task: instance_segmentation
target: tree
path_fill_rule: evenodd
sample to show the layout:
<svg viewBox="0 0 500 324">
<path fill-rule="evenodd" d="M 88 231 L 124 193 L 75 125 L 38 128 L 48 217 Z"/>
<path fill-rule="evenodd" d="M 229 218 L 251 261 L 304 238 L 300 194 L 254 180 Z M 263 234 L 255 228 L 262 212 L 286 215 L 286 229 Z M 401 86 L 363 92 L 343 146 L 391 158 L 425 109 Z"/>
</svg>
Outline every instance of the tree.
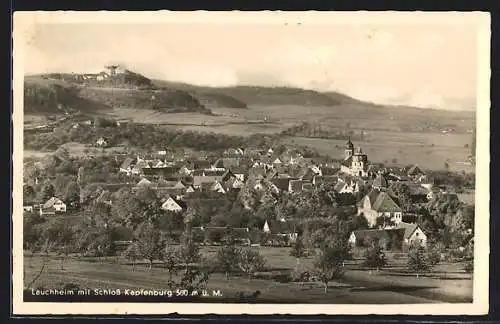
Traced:
<svg viewBox="0 0 500 324">
<path fill-rule="evenodd" d="M 321 249 L 314 263 L 315 272 L 320 281 L 324 284 L 324 293 L 327 294 L 328 284 L 330 281 L 343 275 L 343 265 L 345 257 L 345 252 L 343 248 L 339 246 L 329 246 Z"/>
<path fill-rule="evenodd" d="M 131 242 L 133 243 L 129 244 L 127 248 L 124 252 L 124 257 L 132 262 L 132 267 L 133 265 L 132 271 L 134 271 L 136 261 L 140 259 L 141 258 L 141 254 L 139 250 L 138 246 L 136 242 Z"/>
<path fill-rule="evenodd" d="M 39 198 L 40 202 L 44 203 L 51 198 L 55 196 L 55 189 L 52 183 L 48 182 L 46 183 L 45 183 L 41 190 Z"/>
<path fill-rule="evenodd" d="M 57 248 L 58 252 L 61 256 L 60 270 L 64 270 L 64 261 L 71 251 L 73 246 L 75 232 L 65 221 L 58 223 L 56 227 L 59 232 L 57 240 Z"/>
<path fill-rule="evenodd" d="M 216 264 L 221 270 L 225 272 L 226 279 L 228 280 L 230 279 L 230 275 L 237 263 L 239 254 L 240 254 L 240 250 L 235 244 L 235 239 L 231 234 L 227 234 L 224 240 L 225 244 L 218 249 L 216 256 Z"/>
<path fill-rule="evenodd" d="M 265 264 L 265 260 L 258 250 L 254 250 L 250 248 L 246 248 L 241 250 L 238 260 L 238 265 L 241 270 L 248 276 L 248 280 L 251 280 L 252 274 L 264 268 Z"/>
<path fill-rule="evenodd" d="M 79 204 L 80 200 L 80 189 L 77 183 L 73 181 L 69 182 L 65 189 L 64 200 L 67 205 L 71 206 L 75 206 Z"/>
<path fill-rule="evenodd" d="M 154 228 L 153 224 L 149 221 L 147 221 L 140 225 L 136 231 L 135 236 L 138 250 L 142 258 L 148 260 L 149 264 L 149 270 L 151 270 L 154 260 L 158 260 L 162 259 L 162 255 L 164 248 L 164 243 L 162 239 L 160 231 Z"/>
<path fill-rule="evenodd" d="M 163 263 L 169 274 L 169 279 L 168 284 L 170 287 L 174 285 L 173 279 L 173 275 L 177 273 L 177 265 L 178 261 L 177 257 L 176 252 L 172 247 L 170 244 L 166 244 L 165 249 L 163 256 Z"/>
<path fill-rule="evenodd" d="M 300 261 L 300 259 L 306 256 L 306 252 L 302 238 L 297 238 L 294 243 L 290 252 L 290 255 L 295 257 L 297 261 L 297 266 L 299 265 Z"/>
<path fill-rule="evenodd" d="M 408 254 L 408 268 L 410 272 L 414 272 L 418 278 L 421 273 L 429 272 L 432 266 L 429 260 L 424 247 L 421 244 L 415 243 L 410 246 Z"/>
<path fill-rule="evenodd" d="M 23 202 L 26 203 L 32 203 L 36 195 L 34 188 L 30 185 L 24 185 L 23 188 Z"/>
<path fill-rule="evenodd" d="M 184 264 L 185 268 L 185 273 L 189 272 L 190 265 L 199 262 L 201 257 L 199 245 L 195 243 L 190 234 L 185 233 L 181 240 L 181 244 L 177 251 L 177 257 L 180 262 Z"/>
<path fill-rule="evenodd" d="M 365 259 L 363 263 L 364 266 L 372 269 L 376 269 L 378 271 L 387 264 L 387 261 L 383 252 L 382 249 L 378 243 L 379 242 L 373 242 L 373 243 L 366 251 L 365 255 Z"/>
</svg>

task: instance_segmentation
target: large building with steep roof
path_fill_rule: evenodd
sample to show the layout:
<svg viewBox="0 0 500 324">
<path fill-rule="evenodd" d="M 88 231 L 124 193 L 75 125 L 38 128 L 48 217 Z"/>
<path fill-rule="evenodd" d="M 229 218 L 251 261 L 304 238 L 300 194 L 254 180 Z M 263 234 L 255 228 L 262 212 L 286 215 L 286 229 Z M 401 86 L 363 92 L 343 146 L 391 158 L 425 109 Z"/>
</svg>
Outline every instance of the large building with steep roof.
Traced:
<svg viewBox="0 0 500 324">
<path fill-rule="evenodd" d="M 357 205 L 358 209 L 358 215 L 363 214 L 367 220 L 370 227 L 373 227 L 377 225 L 377 219 L 380 217 L 385 217 L 391 220 L 396 225 L 402 221 L 402 209 L 395 201 L 387 192 L 376 189 L 372 189 L 364 198 L 359 201 Z"/>
</svg>

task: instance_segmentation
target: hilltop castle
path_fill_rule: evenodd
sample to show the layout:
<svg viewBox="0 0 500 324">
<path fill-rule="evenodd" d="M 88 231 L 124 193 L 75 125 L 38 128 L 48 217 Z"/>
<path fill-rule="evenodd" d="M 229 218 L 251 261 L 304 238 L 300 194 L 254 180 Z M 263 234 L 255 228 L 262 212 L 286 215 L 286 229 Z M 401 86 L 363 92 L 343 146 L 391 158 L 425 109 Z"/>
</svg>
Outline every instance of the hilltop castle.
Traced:
<svg viewBox="0 0 500 324">
<path fill-rule="evenodd" d="M 360 147 L 355 148 L 349 137 L 347 144 L 346 142 L 344 155 L 344 159 L 341 163 L 341 172 L 354 176 L 359 177 L 368 177 L 368 160 L 367 155 L 363 153 Z"/>
</svg>

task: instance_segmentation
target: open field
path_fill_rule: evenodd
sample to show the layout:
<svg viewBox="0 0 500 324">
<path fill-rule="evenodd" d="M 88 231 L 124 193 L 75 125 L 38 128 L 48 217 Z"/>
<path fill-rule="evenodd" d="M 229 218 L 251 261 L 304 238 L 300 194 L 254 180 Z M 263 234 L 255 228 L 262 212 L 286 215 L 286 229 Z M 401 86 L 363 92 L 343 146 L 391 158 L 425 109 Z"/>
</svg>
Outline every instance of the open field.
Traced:
<svg viewBox="0 0 500 324">
<path fill-rule="evenodd" d="M 252 279 L 235 275 L 227 281 L 222 273 L 213 273 L 208 281 L 207 290 L 221 290 L 223 297 L 217 297 L 219 301 L 232 300 L 242 293 L 249 295 L 258 290 L 261 295 L 251 302 L 327 303 L 338 304 L 345 303 L 370 304 L 421 303 L 448 302 L 471 302 L 472 290 L 472 276 L 462 272 L 460 264 L 446 264 L 438 266 L 434 273 L 417 278 L 414 274 L 406 274 L 401 263 L 379 272 L 370 273 L 351 263 L 346 264 L 346 274 L 344 278 L 331 282 L 326 295 L 321 284 L 285 282 L 279 278 L 293 269 L 296 265 L 296 259 L 290 256 L 288 248 L 266 248 L 259 248 L 265 257 L 268 267 L 264 272 Z M 144 265 L 133 265 L 119 257 L 108 259 L 104 261 L 72 258 L 65 261 L 63 271 L 57 256 L 53 256 L 40 277 L 30 288 L 42 287 L 46 289 L 59 288 L 68 283 L 74 283 L 82 287 L 94 289 L 167 289 L 168 272 L 160 264 L 155 264 L 150 272 Z M 36 255 L 31 258 L 28 251 L 25 256 L 25 284 L 29 283 L 41 269 L 41 257 Z M 301 267 L 309 267 L 312 261 L 310 257 L 301 260 Z M 204 255 L 209 256 L 215 251 L 215 247 L 204 247 Z"/>
<path fill-rule="evenodd" d="M 365 135 L 364 141 L 356 141 L 355 145 L 361 146 L 372 162 L 384 162 L 393 163 L 393 159 L 399 164 L 418 164 L 424 168 L 443 169 L 446 162 L 451 170 L 473 172 L 475 167 L 465 162 L 470 152 L 469 147 L 473 135 L 464 131 L 474 127 L 474 115 L 470 112 L 449 112 L 433 110 L 413 109 L 403 112 L 378 108 L 372 108 L 364 114 L 361 108 L 342 105 L 332 107 L 314 106 L 288 106 L 251 106 L 247 109 L 215 108 L 212 115 L 193 112 L 189 113 L 165 113 L 145 109 L 115 108 L 101 112 L 105 116 L 119 120 L 128 120 L 133 122 L 161 124 L 169 128 L 234 135 L 269 134 L 278 133 L 292 126 L 305 122 L 319 122 L 330 129 L 345 130 L 347 123 L 353 131 L 364 129 Z M 287 137 L 283 142 L 305 145 L 315 148 L 321 153 L 337 157 L 343 156 L 343 147 L 346 141 L 298 137 Z M 408 124 L 423 124 L 435 122 L 446 124 L 454 124 L 462 133 L 417 132 L 401 131 L 400 126 Z M 25 115 L 25 125 L 40 122 L 40 116 Z M 35 155 L 39 152 L 27 152 L 27 155 Z"/>
<path fill-rule="evenodd" d="M 470 142 L 470 134 L 439 134 L 380 131 L 370 131 L 365 141 L 355 141 L 355 146 L 361 146 L 371 162 L 394 164 L 393 159 L 400 165 L 417 164 L 425 168 L 434 169 L 444 169 L 444 163 L 448 162 L 450 170 L 459 171 L 474 172 L 474 166 L 462 162 L 466 161 L 470 150 L 463 146 Z M 317 149 L 320 153 L 330 155 L 334 157 L 342 157 L 344 153 L 345 140 L 333 140 L 298 137 L 289 137 L 284 140 L 286 143 L 309 146 Z"/>
</svg>

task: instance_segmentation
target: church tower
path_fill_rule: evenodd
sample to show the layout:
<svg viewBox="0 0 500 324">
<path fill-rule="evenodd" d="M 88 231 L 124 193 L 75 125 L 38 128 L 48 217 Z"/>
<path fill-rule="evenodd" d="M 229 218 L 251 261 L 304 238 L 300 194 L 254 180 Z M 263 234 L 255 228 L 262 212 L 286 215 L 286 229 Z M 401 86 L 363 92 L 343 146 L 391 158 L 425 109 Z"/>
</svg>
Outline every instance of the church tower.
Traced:
<svg viewBox="0 0 500 324">
<path fill-rule="evenodd" d="M 354 146 L 352 142 L 351 141 L 350 136 L 346 144 L 345 148 L 345 152 L 344 159 L 347 159 L 354 155 Z"/>
</svg>

